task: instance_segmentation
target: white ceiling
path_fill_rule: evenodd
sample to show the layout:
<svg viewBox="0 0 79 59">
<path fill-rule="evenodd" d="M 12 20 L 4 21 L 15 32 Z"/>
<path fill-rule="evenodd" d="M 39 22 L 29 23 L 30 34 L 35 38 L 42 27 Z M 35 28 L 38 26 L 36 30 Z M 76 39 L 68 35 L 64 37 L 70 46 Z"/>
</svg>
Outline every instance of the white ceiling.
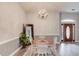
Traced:
<svg viewBox="0 0 79 59">
<path fill-rule="evenodd" d="M 41 9 L 46 9 L 48 11 L 53 11 L 60 12 L 58 11 L 67 12 L 79 12 L 79 2 L 23 2 L 18 4 L 20 4 L 20 5 L 26 12 L 37 11 Z M 72 9 L 75 9 L 75 11 L 72 11 Z"/>
</svg>

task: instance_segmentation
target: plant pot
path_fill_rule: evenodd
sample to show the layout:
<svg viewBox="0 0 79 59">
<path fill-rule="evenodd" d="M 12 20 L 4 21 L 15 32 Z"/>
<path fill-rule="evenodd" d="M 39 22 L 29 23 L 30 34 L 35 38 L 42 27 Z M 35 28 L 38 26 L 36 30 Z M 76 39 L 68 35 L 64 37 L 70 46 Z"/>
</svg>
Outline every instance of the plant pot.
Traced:
<svg viewBox="0 0 79 59">
<path fill-rule="evenodd" d="M 27 46 L 32 45 L 30 44 L 32 43 L 28 43 L 28 44 L 25 45 Z"/>
<path fill-rule="evenodd" d="M 22 44 L 22 48 L 26 48 L 26 47 L 25 43 L 23 46 Z"/>
</svg>

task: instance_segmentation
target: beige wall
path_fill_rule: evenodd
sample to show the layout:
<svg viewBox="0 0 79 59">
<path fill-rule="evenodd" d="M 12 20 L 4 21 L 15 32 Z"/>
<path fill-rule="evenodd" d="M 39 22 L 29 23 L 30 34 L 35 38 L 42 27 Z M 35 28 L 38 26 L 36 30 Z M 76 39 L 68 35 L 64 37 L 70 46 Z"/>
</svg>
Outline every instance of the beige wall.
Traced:
<svg viewBox="0 0 79 59">
<path fill-rule="evenodd" d="M 59 35 L 59 13 L 55 12 L 48 12 L 48 16 L 47 19 L 45 19 L 43 20 L 38 17 L 38 12 L 32 12 L 28 13 L 24 12 L 24 11 L 19 4 L 20 3 L 0 3 L 0 54 L 3 55 L 9 55 L 16 50 L 19 46 L 19 42 L 18 38 L 14 38 L 17 37 L 18 37 L 20 32 L 22 32 L 22 29 L 23 23 L 30 23 L 34 24 L 34 31 L 35 35 Z M 13 40 L 8 42 L 4 44 L 3 42 L 7 42 L 5 41 L 10 40 L 13 39 Z"/>
<path fill-rule="evenodd" d="M 28 12 L 27 19 L 30 21 L 28 22 L 34 24 L 34 34 L 37 35 L 59 35 L 59 13 L 57 12 L 48 12 L 48 17 L 45 19 L 40 19 L 38 16 L 38 12 L 30 12 L 29 14 Z"/>
<path fill-rule="evenodd" d="M 44 20 L 39 18 L 38 16 L 38 12 L 33 12 L 25 13 L 23 9 L 22 9 L 18 3 L 0 3 L 0 41 L 4 41 L 12 38 L 17 37 L 22 30 L 22 25 L 24 20 L 24 23 L 30 23 L 34 24 L 34 34 L 37 35 L 59 35 L 59 13 L 57 12 L 48 12 L 48 16 L 46 20 L 45 18 Z"/>
<path fill-rule="evenodd" d="M 18 37 L 19 34 L 22 30 L 22 25 L 24 21 L 25 19 L 26 21 L 26 16 L 24 12 L 21 8 L 19 4 L 17 3 L 0 3 L 0 42 L 3 41 L 14 38 L 14 37 Z"/>
</svg>

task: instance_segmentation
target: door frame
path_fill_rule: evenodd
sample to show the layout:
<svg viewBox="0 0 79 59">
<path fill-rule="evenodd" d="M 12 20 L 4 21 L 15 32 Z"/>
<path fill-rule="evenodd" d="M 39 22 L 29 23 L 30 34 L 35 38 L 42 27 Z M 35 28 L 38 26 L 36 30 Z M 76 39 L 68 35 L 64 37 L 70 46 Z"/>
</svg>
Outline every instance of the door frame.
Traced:
<svg viewBox="0 0 79 59">
<path fill-rule="evenodd" d="M 34 41 L 34 28 L 33 24 L 26 24 L 26 28 L 27 26 L 30 27 L 31 27 L 32 38 Z"/>
<path fill-rule="evenodd" d="M 61 24 L 61 35 L 62 39 L 61 37 L 61 42 L 64 42 L 64 31 L 63 33 L 64 29 L 63 30 L 65 22 L 64 24 Z M 71 41 L 75 42 L 75 24 L 71 24 L 73 25 L 72 29 L 73 27 L 73 34 L 72 37 L 73 35 L 73 40 Z M 62 27 L 63 27 L 63 28 L 62 29 Z"/>
</svg>

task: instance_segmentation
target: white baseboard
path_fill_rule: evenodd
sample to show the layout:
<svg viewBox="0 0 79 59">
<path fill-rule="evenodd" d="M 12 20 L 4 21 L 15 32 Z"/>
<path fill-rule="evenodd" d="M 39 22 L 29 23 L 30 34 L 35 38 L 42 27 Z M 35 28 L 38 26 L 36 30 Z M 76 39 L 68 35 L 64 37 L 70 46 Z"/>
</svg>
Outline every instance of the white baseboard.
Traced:
<svg viewBox="0 0 79 59">
<path fill-rule="evenodd" d="M 14 54 L 19 51 L 22 47 L 23 46 L 20 47 L 14 51 L 14 52 L 9 55 L 10 56 L 16 55 Z"/>
<path fill-rule="evenodd" d="M 18 39 L 20 37 L 13 37 L 15 38 L 11 38 L 4 41 L 0 42 L 0 45 L 7 43 L 14 40 Z"/>
<path fill-rule="evenodd" d="M 60 44 L 60 42 L 55 43 L 58 44 Z"/>
</svg>

